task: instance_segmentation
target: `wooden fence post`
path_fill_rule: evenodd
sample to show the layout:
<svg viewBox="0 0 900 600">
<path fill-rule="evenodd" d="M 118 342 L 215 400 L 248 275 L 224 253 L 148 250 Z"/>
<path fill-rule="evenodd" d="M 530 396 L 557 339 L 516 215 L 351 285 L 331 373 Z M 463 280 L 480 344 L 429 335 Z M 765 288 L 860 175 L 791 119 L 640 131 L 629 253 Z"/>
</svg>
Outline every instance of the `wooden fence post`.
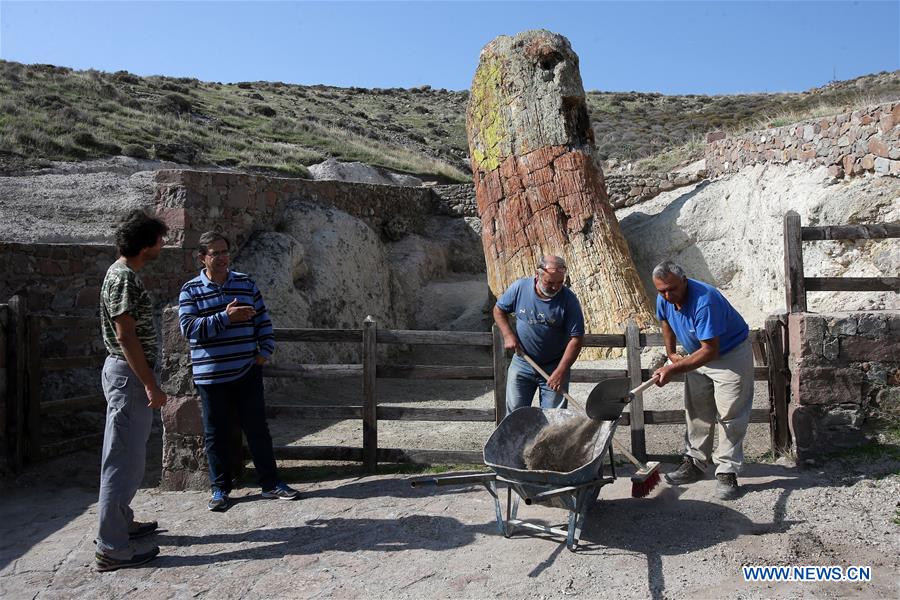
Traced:
<svg viewBox="0 0 900 600">
<path fill-rule="evenodd" d="M 507 363 L 503 337 L 498 327 L 495 323 L 492 327 L 493 374 L 494 388 L 495 414 L 495 424 L 499 424 L 506 415 L 506 396 L 507 374 Z"/>
<path fill-rule="evenodd" d="M 765 324 L 766 346 L 767 350 L 769 371 L 768 382 L 771 407 L 770 420 L 771 442 L 773 454 L 777 456 L 783 455 L 790 449 L 791 441 L 788 418 L 788 405 L 790 397 L 790 375 L 788 367 L 786 347 L 787 314 L 780 314 L 767 317 Z"/>
<path fill-rule="evenodd" d="M 9 301 L 7 348 L 7 396 L 8 402 L 7 409 L 9 449 L 9 466 L 17 472 L 24 465 L 27 451 L 26 424 L 26 321 L 27 301 L 23 296 L 15 295 Z"/>
<path fill-rule="evenodd" d="M 10 404 L 7 394 L 9 390 L 7 379 L 8 375 L 7 365 L 8 363 L 8 341 L 7 334 L 9 319 L 9 307 L 5 304 L 0 304 L 0 460 L 7 461 L 9 457 L 9 447 L 8 449 L 9 435 L 7 429 L 8 422 L 7 417 L 7 408 Z"/>
<path fill-rule="evenodd" d="M 807 304 L 802 253 L 802 235 L 800 217 L 795 211 L 788 211 L 784 217 L 784 254 L 786 305 L 789 313 L 807 312 Z"/>
<path fill-rule="evenodd" d="M 363 463 L 365 471 L 374 472 L 377 467 L 377 410 L 376 387 L 376 369 L 377 365 L 376 342 L 377 325 L 374 318 L 370 315 L 363 321 L 362 335 L 363 389 Z"/>
<path fill-rule="evenodd" d="M 30 314 L 26 321 L 28 344 L 26 363 L 27 388 L 27 409 L 26 418 L 27 444 L 27 454 L 33 461 L 41 459 L 41 441 L 42 443 L 40 426 L 41 410 L 41 359 L 40 336 L 41 331 L 38 317 Z"/>
<path fill-rule="evenodd" d="M 632 388 L 639 386 L 642 381 L 640 335 L 640 331 L 635 321 L 629 318 L 625 330 L 625 335 L 627 358 L 627 369 Z M 641 461 L 646 461 L 646 443 L 644 425 L 644 414 L 642 392 L 638 392 L 631 403 L 630 413 L 632 453 Z"/>
</svg>

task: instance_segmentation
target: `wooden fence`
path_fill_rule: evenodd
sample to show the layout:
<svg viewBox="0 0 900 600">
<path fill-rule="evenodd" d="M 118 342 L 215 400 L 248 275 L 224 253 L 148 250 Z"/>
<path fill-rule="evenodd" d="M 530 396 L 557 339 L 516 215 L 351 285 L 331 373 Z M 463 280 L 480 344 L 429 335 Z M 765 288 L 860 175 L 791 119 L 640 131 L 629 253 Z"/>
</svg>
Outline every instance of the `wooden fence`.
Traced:
<svg viewBox="0 0 900 600">
<path fill-rule="evenodd" d="M 270 404 L 267 408 L 269 416 L 289 415 L 307 419 L 363 419 L 363 447 L 329 446 L 280 446 L 275 448 L 276 457 L 282 459 L 361 461 L 366 469 L 373 470 L 378 462 L 455 463 L 481 463 L 481 453 L 473 451 L 421 450 L 379 447 L 377 436 L 379 420 L 499 422 L 505 414 L 506 373 L 508 362 L 500 332 L 495 326 L 491 332 L 466 332 L 379 330 L 374 320 L 368 316 L 361 329 L 324 330 L 320 329 L 275 329 L 276 341 L 284 342 L 362 343 L 362 364 L 275 366 L 264 367 L 263 374 L 268 377 L 362 377 L 362 404 L 351 406 L 301 406 Z M 376 390 L 376 379 L 493 380 L 494 408 L 488 409 L 391 407 L 379 405 Z M 783 341 L 778 323 L 774 321 L 766 331 L 751 330 L 751 340 L 756 361 L 755 380 L 769 381 L 771 389 L 780 390 L 780 394 L 771 394 L 772 403 L 769 409 L 753 409 L 750 422 L 770 424 L 773 451 L 781 454 L 787 447 L 787 385 Z M 634 323 L 630 321 L 623 334 L 586 334 L 584 347 L 624 348 L 627 356 L 627 369 L 572 369 L 572 383 L 594 383 L 603 379 L 628 377 L 634 387 L 651 376 L 640 364 L 641 349 L 651 346 L 664 346 L 662 334 L 642 334 Z M 463 366 L 377 364 L 376 344 L 459 345 L 489 347 L 492 351 L 492 364 Z M 645 425 L 684 423 L 684 410 L 645 411 L 640 393 L 619 423 L 630 426 L 632 453 L 643 459 L 647 458 Z M 674 379 L 683 382 L 683 374 Z"/>
<path fill-rule="evenodd" d="M 106 356 L 79 356 L 47 358 L 41 354 L 41 331 L 47 327 L 64 328 L 87 325 L 97 328 L 97 317 L 52 316 L 29 313 L 25 296 L 16 295 L 4 306 L 6 326 L 6 416 L 7 462 L 16 471 L 28 462 L 48 458 L 101 444 L 103 437 L 103 431 L 48 444 L 43 442 L 41 434 L 41 416 L 77 411 L 87 408 L 102 408 L 105 402 L 102 393 L 84 395 L 41 402 L 42 373 L 84 367 L 101 367 Z"/>
<path fill-rule="evenodd" d="M 327 378 L 352 377 L 361 379 L 361 404 L 352 406 L 268 404 L 266 413 L 272 418 L 291 417 L 306 419 L 361 419 L 363 427 L 362 447 L 334 446 L 280 446 L 275 449 L 277 459 L 360 461 L 372 471 L 379 462 L 452 463 L 481 463 L 481 452 L 438 449 L 381 448 L 378 444 L 378 424 L 379 420 L 499 422 L 505 414 L 505 394 L 508 359 L 500 332 L 496 327 L 490 332 L 462 332 L 379 329 L 370 316 L 359 329 L 275 329 L 276 340 L 281 343 L 361 343 L 362 364 L 325 364 L 267 365 L 262 372 L 269 378 Z M 106 356 L 78 356 L 47 358 L 40 355 L 41 328 L 97 325 L 97 317 L 69 317 L 28 314 L 24 297 L 13 297 L 6 308 L 7 376 L 6 397 L 8 460 L 15 469 L 30 461 L 101 444 L 103 431 L 53 444 L 40 443 L 40 416 L 103 406 L 103 394 L 92 394 L 40 402 L 41 374 L 55 370 L 101 366 Z M 433 408 L 379 405 L 376 388 L 376 379 L 492 380 L 494 408 Z M 771 407 L 752 410 L 751 423 L 770 422 L 773 450 L 780 452 L 787 448 L 787 382 L 781 320 L 770 319 L 765 331 L 750 331 L 756 361 L 755 380 L 769 380 Z M 624 348 L 628 362 L 625 369 L 572 369 L 572 383 L 595 383 L 603 379 L 628 377 L 634 388 L 651 374 L 639 366 L 642 348 L 664 345 L 661 334 L 642 334 L 632 321 L 621 334 L 586 334 L 584 347 Z M 482 365 L 425 365 L 379 364 L 376 349 L 377 344 L 478 346 L 491 349 L 492 360 Z M 631 427 L 632 452 L 643 459 L 647 458 L 645 425 L 684 423 L 683 410 L 645 411 L 639 394 L 620 423 Z"/>
<path fill-rule="evenodd" d="M 900 277 L 805 277 L 803 261 L 802 241 L 878 239 L 900 238 L 900 222 L 882 224 L 802 227 L 799 214 L 790 210 L 784 217 L 784 248 L 786 300 L 790 313 L 807 312 L 807 293 L 821 291 L 889 291 L 900 292 Z"/>
</svg>

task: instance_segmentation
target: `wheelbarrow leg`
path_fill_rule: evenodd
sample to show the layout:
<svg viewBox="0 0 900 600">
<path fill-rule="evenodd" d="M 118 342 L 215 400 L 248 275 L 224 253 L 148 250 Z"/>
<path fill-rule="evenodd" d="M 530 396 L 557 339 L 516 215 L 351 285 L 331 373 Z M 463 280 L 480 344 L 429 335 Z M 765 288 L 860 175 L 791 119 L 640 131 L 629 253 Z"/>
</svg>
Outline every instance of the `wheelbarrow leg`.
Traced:
<svg viewBox="0 0 900 600">
<path fill-rule="evenodd" d="M 577 547 L 585 520 L 587 511 L 592 502 L 593 496 L 596 490 L 595 486 L 579 489 L 576 496 L 575 510 L 571 511 L 569 517 L 568 532 L 566 544 L 570 551 L 575 552 Z"/>
<path fill-rule="evenodd" d="M 507 491 L 506 530 L 504 534 L 507 538 L 511 536 L 514 527 L 511 521 L 517 520 L 517 513 L 519 505 L 519 497 L 518 493 L 514 494 L 513 491 L 512 486 L 508 486 Z"/>
<path fill-rule="evenodd" d="M 492 497 L 494 501 L 495 511 L 495 517 L 498 530 L 501 535 L 508 537 L 507 531 L 508 526 L 504 520 L 501 506 L 497 490 L 496 482 L 492 480 L 483 483 L 485 487 Z"/>
</svg>

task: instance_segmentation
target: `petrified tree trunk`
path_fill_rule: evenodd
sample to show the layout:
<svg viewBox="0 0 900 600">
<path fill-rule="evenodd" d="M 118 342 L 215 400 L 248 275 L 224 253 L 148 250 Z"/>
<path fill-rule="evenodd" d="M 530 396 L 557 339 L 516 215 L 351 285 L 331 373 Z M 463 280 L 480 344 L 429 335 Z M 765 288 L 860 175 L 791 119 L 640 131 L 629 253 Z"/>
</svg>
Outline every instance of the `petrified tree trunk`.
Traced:
<svg viewBox="0 0 900 600">
<path fill-rule="evenodd" d="M 655 325 L 649 302 L 608 199 L 601 169 L 593 157 L 594 141 L 576 56 L 565 37 L 542 30 L 498 37 L 483 49 L 473 82 L 467 113 L 467 131 L 490 288 L 496 296 L 519 277 L 533 274 L 541 254 L 558 254 L 567 260 L 572 289 L 582 302 L 588 331 L 596 333 L 620 333 L 627 319 L 633 317 L 642 328 Z"/>
</svg>

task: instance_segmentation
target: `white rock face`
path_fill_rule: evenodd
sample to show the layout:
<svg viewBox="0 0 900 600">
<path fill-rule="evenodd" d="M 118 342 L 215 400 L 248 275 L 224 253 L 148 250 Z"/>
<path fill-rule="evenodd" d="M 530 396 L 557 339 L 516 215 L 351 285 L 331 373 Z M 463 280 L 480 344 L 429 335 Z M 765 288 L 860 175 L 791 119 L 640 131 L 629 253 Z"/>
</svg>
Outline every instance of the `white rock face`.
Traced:
<svg viewBox="0 0 900 600">
<path fill-rule="evenodd" d="M 333 180 L 362 183 L 415 187 L 422 186 L 422 180 L 412 176 L 394 173 L 385 169 L 358 162 L 341 162 L 331 158 L 321 163 L 307 167 L 315 180 Z"/>
<path fill-rule="evenodd" d="M 277 327 L 360 328 L 366 316 L 373 315 L 379 328 L 461 330 L 485 330 L 488 325 L 484 318 L 488 300 L 488 289 L 484 272 L 463 272 L 482 245 L 463 220 L 439 217 L 428 228 L 442 231 L 434 239 L 411 234 L 396 242 L 383 242 L 377 233 L 362 221 L 338 209 L 298 201 L 290 207 L 284 228 L 278 232 L 259 232 L 241 249 L 234 259 L 234 269 L 250 274 L 258 284 Z M 359 344 L 280 344 L 276 360 L 278 364 L 297 363 L 359 362 Z"/>
<path fill-rule="evenodd" d="M 616 212 L 636 263 L 651 297 L 656 297 L 650 275 L 654 266 L 667 258 L 683 264 L 689 276 L 717 286 L 753 328 L 761 326 L 767 315 L 785 308 L 782 217 L 789 210 L 799 212 L 803 226 L 900 221 L 900 179 L 889 177 L 858 177 L 832 185 L 824 167 L 811 170 L 799 165 L 757 165 L 716 181 L 661 194 L 650 201 Z M 806 276 L 896 276 L 900 269 L 900 244 L 895 240 L 852 242 L 803 242 L 804 262 Z M 826 311 L 900 308 L 900 301 L 895 293 L 814 292 L 807 295 L 810 311 Z"/>
</svg>

